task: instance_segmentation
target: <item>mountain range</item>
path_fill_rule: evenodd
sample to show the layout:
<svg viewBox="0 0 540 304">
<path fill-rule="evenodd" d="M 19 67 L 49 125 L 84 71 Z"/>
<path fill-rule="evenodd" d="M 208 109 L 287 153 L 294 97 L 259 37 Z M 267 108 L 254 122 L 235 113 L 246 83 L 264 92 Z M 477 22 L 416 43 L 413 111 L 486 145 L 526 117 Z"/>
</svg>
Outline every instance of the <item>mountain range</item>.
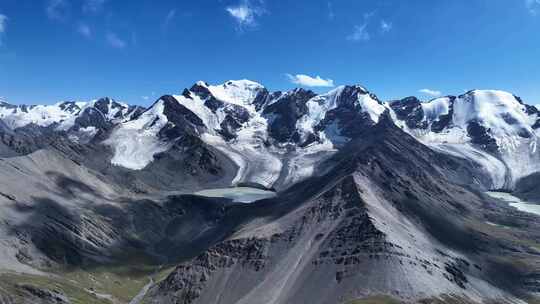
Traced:
<svg viewBox="0 0 540 304">
<path fill-rule="evenodd" d="M 52 105 L 14 105 L 0 101 L 0 302 L 13 303 L 473 303 L 536 303 L 540 288 L 540 222 L 537 214 L 517 209 L 488 192 L 504 193 L 528 202 L 540 203 L 540 111 L 509 92 L 494 90 L 472 90 L 458 96 L 446 96 L 423 102 L 414 96 L 385 102 L 361 85 L 340 86 L 322 95 L 300 88 L 285 92 L 272 92 L 254 81 L 240 80 L 213 85 L 201 81 L 177 95 L 164 95 L 147 108 L 128 105 L 106 97 L 90 102 L 67 101 Z M 265 195 L 243 202 L 229 196 L 247 193 Z"/>
</svg>

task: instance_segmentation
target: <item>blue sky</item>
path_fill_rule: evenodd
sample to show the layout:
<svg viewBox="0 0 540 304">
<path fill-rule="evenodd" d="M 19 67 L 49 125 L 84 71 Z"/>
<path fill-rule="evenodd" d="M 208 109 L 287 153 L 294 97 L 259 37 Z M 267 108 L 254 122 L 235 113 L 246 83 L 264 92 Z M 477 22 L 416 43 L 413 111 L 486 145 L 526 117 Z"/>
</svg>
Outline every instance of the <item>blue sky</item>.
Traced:
<svg viewBox="0 0 540 304">
<path fill-rule="evenodd" d="M 285 90 L 301 85 L 322 92 L 341 84 L 362 84 L 384 100 L 412 95 L 427 99 L 439 94 L 458 94 L 474 88 L 507 90 L 521 96 L 530 104 L 540 104 L 540 0 L 329 0 L 200 0 L 196 1 L 150 0 L 0 0 L 0 96 L 13 103 L 51 103 L 63 100 L 87 100 L 102 96 L 110 96 L 130 103 L 148 105 L 160 95 L 180 92 L 198 80 L 214 83 L 245 78 L 260 82 L 272 90 Z"/>
</svg>

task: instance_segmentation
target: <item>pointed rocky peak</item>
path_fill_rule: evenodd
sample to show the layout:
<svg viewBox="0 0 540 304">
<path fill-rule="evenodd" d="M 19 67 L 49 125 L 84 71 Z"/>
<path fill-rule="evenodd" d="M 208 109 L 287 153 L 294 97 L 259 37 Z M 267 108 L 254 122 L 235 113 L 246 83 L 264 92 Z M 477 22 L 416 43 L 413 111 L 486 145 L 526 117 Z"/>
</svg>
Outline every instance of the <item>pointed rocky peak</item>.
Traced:
<svg viewBox="0 0 540 304">
<path fill-rule="evenodd" d="M 397 119 L 405 122 L 408 128 L 419 129 L 424 129 L 428 126 L 424 118 L 425 114 L 423 110 L 422 103 L 418 98 L 414 96 L 410 96 L 399 100 L 394 100 L 389 102 L 390 107 L 396 115 Z"/>
<path fill-rule="evenodd" d="M 236 106 L 249 107 L 254 106 L 256 111 L 259 111 L 269 100 L 271 94 L 261 85 L 255 82 L 247 80 L 231 80 L 219 85 L 211 85 L 203 81 L 199 81 L 188 90 L 183 91 L 182 96 L 187 99 L 199 98 L 204 101 L 204 105 L 214 113 L 227 105 L 228 108 L 234 108 L 235 104 Z"/>
<path fill-rule="evenodd" d="M 170 95 L 165 95 L 159 98 L 157 103 L 161 103 L 163 108 L 162 114 L 167 117 L 168 121 L 176 125 L 182 125 L 186 121 L 198 126 L 204 126 L 203 122 L 198 116 L 183 105 L 178 102 L 176 98 Z"/>
<path fill-rule="evenodd" d="M 306 90 L 302 88 L 297 88 L 293 90 L 285 93 L 277 92 L 278 94 L 274 95 L 274 98 L 271 103 L 267 104 L 263 111 L 264 114 L 276 113 L 277 114 L 298 116 L 298 118 L 303 115 L 307 113 L 307 107 L 306 105 L 309 100 L 318 95 L 310 90 Z M 292 110 L 294 113 L 284 113 Z"/>
<path fill-rule="evenodd" d="M 108 115 L 109 109 L 116 107 L 121 108 L 122 106 L 114 101 L 114 100 L 108 97 L 104 97 L 99 99 L 94 103 L 94 107 L 101 111 L 103 113 Z"/>
<path fill-rule="evenodd" d="M 373 94 L 363 87 L 358 85 L 351 86 L 341 86 L 325 94 L 315 96 L 307 101 L 306 105 L 307 109 L 307 113 L 300 118 L 297 123 L 298 135 L 298 141 L 302 147 L 308 145 L 314 142 L 323 142 L 327 141 L 331 142 L 334 146 L 343 144 L 355 136 L 362 129 L 371 127 L 378 122 L 380 117 L 386 110 L 385 105 Z"/>
<path fill-rule="evenodd" d="M 345 86 L 340 88 L 340 89 L 334 98 L 335 107 L 326 113 L 328 118 L 333 119 L 332 117 L 339 119 L 342 123 L 346 123 L 348 121 L 369 119 L 372 122 L 367 122 L 367 125 L 374 124 L 378 122 L 380 116 L 386 109 L 381 101 L 373 94 L 372 94 L 364 88 L 360 86 Z"/>
<path fill-rule="evenodd" d="M 204 99 L 208 98 L 210 95 L 220 101 L 244 106 L 252 104 L 258 94 L 264 90 L 264 87 L 258 83 L 248 80 L 231 80 L 219 85 L 208 85 L 207 83 L 199 82 L 192 88 Z"/>
<path fill-rule="evenodd" d="M 67 112 L 74 114 L 79 112 L 81 109 L 81 108 L 77 102 L 71 101 L 66 101 L 64 102 L 58 104 L 58 105 L 61 110 Z"/>
<path fill-rule="evenodd" d="M 257 112 L 261 111 L 263 109 L 269 104 L 276 100 L 281 96 L 284 94 L 280 91 L 270 93 L 267 89 L 262 89 L 257 95 L 253 101 L 252 104 L 254 105 Z"/>
<path fill-rule="evenodd" d="M 308 113 L 307 102 L 317 95 L 314 92 L 300 88 L 284 93 L 280 93 L 277 97 L 267 104 L 263 111 L 263 116 L 266 117 L 269 123 L 268 127 L 269 135 L 279 142 L 297 142 L 300 138 L 299 134 L 296 131 L 296 126 L 299 119 Z"/>
<path fill-rule="evenodd" d="M 189 92 L 191 92 L 195 94 L 201 98 L 202 99 L 207 99 L 211 94 L 210 90 L 208 89 L 209 85 L 205 82 L 201 81 L 198 81 L 197 83 L 193 85 L 189 91 L 184 91 L 183 95 L 188 98 L 191 98 Z"/>
<path fill-rule="evenodd" d="M 389 101 L 390 106 L 393 108 L 403 109 L 408 108 L 413 108 L 421 105 L 422 101 L 420 100 L 415 96 L 410 96 L 401 99 Z"/>
<path fill-rule="evenodd" d="M 90 114 L 93 115 L 102 115 L 104 120 L 114 123 L 131 119 L 138 117 L 141 113 L 145 111 L 144 107 L 134 105 L 130 105 L 120 102 L 108 97 L 103 97 L 93 101 L 81 107 L 82 110 L 79 116 L 82 116 Z"/>
<path fill-rule="evenodd" d="M 113 118 L 117 118 L 115 116 L 119 115 L 121 116 L 123 110 L 127 110 L 128 106 L 127 104 L 120 103 L 108 97 L 104 97 L 99 99 L 94 102 L 93 107 L 95 108 L 105 115 Z"/>
<path fill-rule="evenodd" d="M 378 123 L 379 117 L 386 109 L 383 103 L 378 99 L 376 95 L 371 93 L 366 89 L 358 84 L 353 86 L 346 86 L 342 87 L 336 97 L 336 108 L 342 108 L 348 111 L 355 111 L 367 114 L 373 123 Z"/>
</svg>

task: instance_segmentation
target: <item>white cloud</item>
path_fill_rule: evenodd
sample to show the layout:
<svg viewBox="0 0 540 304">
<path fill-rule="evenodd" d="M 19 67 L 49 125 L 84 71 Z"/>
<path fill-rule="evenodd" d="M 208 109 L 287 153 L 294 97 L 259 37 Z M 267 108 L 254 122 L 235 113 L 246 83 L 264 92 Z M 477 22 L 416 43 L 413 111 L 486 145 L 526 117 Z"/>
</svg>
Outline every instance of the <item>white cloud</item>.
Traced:
<svg viewBox="0 0 540 304">
<path fill-rule="evenodd" d="M 162 30 L 166 31 L 171 23 L 174 19 L 176 17 L 177 13 L 176 9 L 171 9 L 167 14 L 162 24 Z"/>
<path fill-rule="evenodd" d="M 367 30 L 367 23 L 363 23 L 365 24 L 358 26 L 357 24 L 354 28 L 354 31 L 349 35 L 347 36 L 347 40 L 352 41 L 369 41 L 371 37 L 368 31 Z"/>
<path fill-rule="evenodd" d="M 116 34 L 112 32 L 108 32 L 106 36 L 106 39 L 110 46 L 111 46 L 114 48 L 119 48 L 117 49 L 125 48 L 127 45 L 127 43 Z"/>
<path fill-rule="evenodd" d="M 335 82 L 331 79 L 324 79 L 319 76 L 313 77 L 307 75 L 299 74 L 295 75 L 287 74 L 287 76 L 292 83 L 303 86 L 312 87 L 333 87 Z"/>
<path fill-rule="evenodd" d="M 92 35 L 92 31 L 90 27 L 87 24 L 81 23 L 77 26 L 77 32 L 83 36 L 87 38 L 90 38 Z"/>
<path fill-rule="evenodd" d="M 384 20 L 381 20 L 380 24 L 380 28 L 382 33 L 386 33 L 392 30 L 393 26 L 392 23 L 388 22 Z"/>
<path fill-rule="evenodd" d="M 259 4 L 254 4 L 249 0 L 244 0 L 237 5 L 227 7 L 226 10 L 230 16 L 234 18 L 238 25 L 238 28 L 241 30 L 245 28 L 253 27 L 257 25 L 256 18 L 264 13 L 264 9 L 259 5 L 264 2 L 261 0 L 258 1 Z"/>
<path fill-rule="evenodd" d="M 94 13 L 92 14 L 98 13 L 101 11 L 102 11 L 104 5 L 107 0 L 84 0 L 83 8 L 83 12 L 88 13 Z"/>
<path fill-rule="evenodd" d="M 420 93 L 430 96 L 434 97 L 438 97 L 442 95 L 442 92 L 441 92 L 437 90 L 427 89 L 428 88 L 419 90 Z"/>
<path fill-rule="evenodd" d="M 372 38 L 367 28 L 370 20 L 375 14 L 375 12 L 368 12 L 363 14 L 363 19 L 364 23 L 361 25 L 355 25 L 352 33 L 345 38 L 350 41 L 368 41 Z"/>
<path fill-rule="evenodd" d="M 540 11 L 540 0 L 525 0 L 525 4 L 527 8 L 531 14 L 536 16 Z"/>
<path fill-rule="evenodd" d="M 6 15 L 0 14 L 0 34 L 5 33 L 7 26 L 6 24 L 8 19 Z"/>
<path fill-rule="evenodd" d="M 347 36 L 346 35 L 346 39 L 350 41 L 361 42 L 365 42 L 371 40 L 373 32 L 377 33 L 376 28 L 379 27 L 379 34 L 384 34 L 392 30 L 393 24 L 386 20 L 382 19 L 378 20 L 379 24 L 371 26 L 372 20 L 375 15 L 374 11 L 363 14 L 363 23 L 360 25 L 355 25 L 353 29 L 352 33 Z"/>
<path fill-rule="evenodd" d="M 334 20 L 335 18 L 335 13 L 334 11 L 332 2 L 328 2 L 327 4 L 328 10 L 328 17 L 330 20 Z"/>
<path fill-rule="evenodd" d="M 47 16 L 51 19 L 60 20 L 64 20 L 66 19 L 68 14 L 69 4 L 66 0 L 49 0 L 47 5 L 46 8 L 46 12 Z"/>
<path fill-rule="evenodd" d="M 7 29 L 7 22 L 8 18 L 6 15 L 0 14 L 0 46 L 2 46 L 3 42 L 2 40 L 3 36 Z"/>
</svg>

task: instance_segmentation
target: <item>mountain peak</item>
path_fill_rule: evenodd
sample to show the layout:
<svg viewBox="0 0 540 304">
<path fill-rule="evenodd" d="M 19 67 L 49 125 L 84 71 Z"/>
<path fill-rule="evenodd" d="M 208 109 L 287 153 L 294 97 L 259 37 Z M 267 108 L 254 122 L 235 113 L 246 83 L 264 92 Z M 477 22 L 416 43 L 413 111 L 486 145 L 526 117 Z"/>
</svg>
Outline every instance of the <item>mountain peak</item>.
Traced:
<svg viewBox="0 0 540 304">
<path fill-rule="evenodd" d="M 220 101 L 243 106 L 251 104 L 259 94 L 265 90 L 264 86 L 256 82 L 244 79 L 242 80 L 231 80 L 219 85 L 211 85 L 203 81 L 198 81 L 191 87 L 190 91 L 205 99 L 211 96 Z M 189 92 L 184 92 L 183 95 L 189 98 Z"/>
</svg>

